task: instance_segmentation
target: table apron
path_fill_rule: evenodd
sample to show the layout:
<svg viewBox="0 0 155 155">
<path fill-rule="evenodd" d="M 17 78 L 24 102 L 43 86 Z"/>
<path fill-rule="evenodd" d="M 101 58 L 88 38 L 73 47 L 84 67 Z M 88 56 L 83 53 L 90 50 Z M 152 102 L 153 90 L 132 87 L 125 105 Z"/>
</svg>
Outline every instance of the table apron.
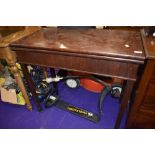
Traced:
<svg viewBox="0 0 155 155">
<path fill-rule="evenodd" d="M 51 67 L 57 68 L 70 70 L 74 71 L 78 71 L 95 74 L 106 76 L 122 78 L 121 79 L 131 80 L 135 81 L 137 78 L 137 74 L 138 68 L 140 64 L 133 63 L 131 62 L 127 62 L 112 60 L 100 59 L 88 57 L 82 57 L 71 55 L 63 55 L 50 53 L 30 52 L 16 51 L 17 59 L 18 63 L 37 65 Z"/>
</svg>

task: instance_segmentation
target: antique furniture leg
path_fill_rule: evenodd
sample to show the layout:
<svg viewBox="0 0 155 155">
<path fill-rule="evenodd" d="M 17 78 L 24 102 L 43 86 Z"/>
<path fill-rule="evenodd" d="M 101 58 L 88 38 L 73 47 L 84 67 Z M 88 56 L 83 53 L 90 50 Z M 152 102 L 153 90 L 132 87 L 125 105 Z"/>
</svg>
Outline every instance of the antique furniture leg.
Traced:
<svg viewBox="0 0 155 155">
<path fill-rule="evenodd" d="M 31 104 L 28 96 L 23 82 L 17 67 L 16 64 L 16 57 L 15 53 L 8 48 L 6 48 L 6 52 L 5 50 L 7 56 L 6 60 L 9 65 L 10 65 L 11 69 L 11 70 L 18 85 L 20 90 L 21 91 L 26 103 L 27 107 L 31 112 L 32 110 L 32 106 Z"/>
<path fill-rule="evenodd" d="M 51 77 L 53 78 L 56 77 L 55 70 L 54 68 L 50 68 Z M 58 94 L 58 87 L 57 83 L 53 82 L 53 86 L 56 91 L 57 96 Z"/>
<path fill-rule="evenodd" d="M 21 64 L 21 67 L 24 75 L 29 87 L 33 97 L 34 97 L 34 100 L 37 107 L 38 111 L 42 111 L 42 106 L 41 108 L 40 101 L 38 99 L 36 92 L 35 86 L 33 82 L 29 73 L 28 72 L 27 65 L 23 64 Z"/>
<path fill-rule="evenodd" d="M 129 81 L 127 80 L 123 93 L 123 95 L 121 99 L 120 106 L 120 108 L 117 118 L 115 125 L 115 128 L 119 128 L 120 126 L 121 121 L 124 113 L 126 109 L 128 106 L 130 99 L 133 88 L 135 82 L 133 81 Z"/>
</svg>

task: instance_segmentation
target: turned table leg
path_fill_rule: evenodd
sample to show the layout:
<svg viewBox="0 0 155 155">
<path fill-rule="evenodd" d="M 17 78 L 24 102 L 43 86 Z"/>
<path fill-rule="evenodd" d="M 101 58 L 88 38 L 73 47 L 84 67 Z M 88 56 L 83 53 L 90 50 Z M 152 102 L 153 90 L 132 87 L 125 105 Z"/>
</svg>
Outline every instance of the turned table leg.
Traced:
<svg viewBox="0 0 155 155">
<path fill-rule="evenodd" d="M 123 115 L 128 106 L 131 96 L 131 95 L 134 85 L 135 82 L 133 81 L 127 81 L 127 82 L 124 89 L 122 98 L 121 99 L 120 104 L 120 108 L 117 118 L 115 125 L 115 128 L 119 128 L 120 126 L 121 121 L 123 117 Z"/>
<path fill-rule="evenodd" d="M 9 65 L 11 68 L 11 70 L 17 83 L 20 90 L 25 100 L 27 108 L 28 108 L 28 110 L 32 111 L 32 106 L 31 104 L 26 90 L 22 79 L 20 75 L 19 71 L 16 65 L 16 57 L 15 53 L 8 48 L 6 48 L 5 52 L 6 56 L 6 60 Z"/>
</svg>

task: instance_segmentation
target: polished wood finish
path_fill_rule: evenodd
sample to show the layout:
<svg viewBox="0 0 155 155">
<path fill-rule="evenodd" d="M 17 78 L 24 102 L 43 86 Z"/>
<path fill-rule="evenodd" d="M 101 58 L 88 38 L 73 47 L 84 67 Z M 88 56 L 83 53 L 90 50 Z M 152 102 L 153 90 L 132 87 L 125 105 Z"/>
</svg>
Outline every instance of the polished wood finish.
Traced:
<svg viewBox="0 0 155 155">
<path fill-rule="evenodd" d="M 8 31 L 12 30 L 10 31 L 14 30 L 18 30 L 17 31 L 26 29 L 25 28 L 25 26 L 0 26 L 0 30 L 4 30 Z"/>
<path fill-rule="evenodd" d="M 50 28 L 48 29 L 42 29 L 42 31 L 38 31 L 38 32 L 31 35 L 31 40 L 30 37 L 26 37 L 15 42 L 10 46 L 14 46 L 19 48 L 32 49 L 36 50 L 35 49 L 39 50 L 43 49 L 45 53 L 53 53 L 54 50 L 68 54 L 68 53 L 75 54 L 86 54 L 90 56 L 107 56 L 115 58 L 125 58 L 132 61 L 132 59 L 135 60 L 144 60 L 144 56 L 143 47 L 141 40 L 141 36 L 139 32 L 130 31 L 108 30 L 102 30 L 90 29 L 86 30 L 80 29 L 76 30 L 76 29 L 71 30 L 65 29 Z M 136 53 L 133 51 L 141 51 L 141 53 Z M 126 45 L 130 45 L 127 48 Z"/>
<path fill-rule="evenodd" d="M 145 29 L 143 29 L 141 33 L 142 33 L 142 37 L 143 43 L 145 50 L 146 57 L 149 59 L 155 59 L 155 37 L 152 36 L 154 35 L 149 36 L 151 35 L 147 36 L 146 32 L 145 34 Z"/>
<path fill-rule="evenodd" d="M 31 35 L 31 40 L 29 37 L 25 37 L 25 38 L 13 43 L 11 46 L 12 50 L 15 50 L 18 56 L 18 60 L 22 63 L 32 64 L 36 64 L 44 66 L 48 66 L 66 69 L 70 69 L 76 71 L 81 71 L 109 76 L 109 74 L 114 77 L 132 80 L 136 80 L 137 76 L 137 71 L 139 64 L 143 62 L 145 58 L 144 56 L 143 47 L 141 43 L 141 38 L 140 33 L 136 32 L 121 31 L 113 30 L 97 30 L 93 29 L 85 30 L 68 30 L 62 29 L 58 30 L 53 28 L 49 29 L 44 29 L 38 32 Z M 139 51 L 143 53 L 134 53 L 134 51 Z M 129 45 L 131 47 L 125 47 L 125 45 Z"/>
<path fill-rule="evenodd" d="M 125 79 L 133 80 L 135 81 L 137 77 L 137 72 L 139 65 L 138 63 L 134 62 L 129 62 L 131 61 L 130 59 L 128 63 L 126 59 L 122 59 L 118 60 L 114 58 L 101 56 L 94 56 L 90 55 L 90 56 L 85 54 L 81 55 L 75 54 L 77 55 L 70 54 L 70 52 L 67 56 L 66 53 L 59 52 L 55 51 L 50 53 L 46 53 L 39 50 L 39 52 L 35 50 L 31 50 L 21 49 L 21 52 L 20 50 L 16 48 L 11 48 L 16 51 L 17 57 L 20 63 L 38 65 L 52 67 L 66 69 L 76 71 L 80 71 L 95 74 L 114 77 Z M 139 63 L 143 63 L 143 61 L 139 61 Z"/>
<path fill-rule="evenodd" d="M 25 27 L 25 29 L 21 31 L 17 31 L 16 33 L 10 33 L 12 34 L 5 36 L 7 37 L 2 38 L 0 44 L 0 48 L 4 48 L 9 46 L 9 44 L 17 40 L 27 36 L 41 29 L 39 28 L 41 27 L 37 27 L 34 26 L 30 27 Z"/>
<path fill-rule="evenodd" d="M 137 93 L 137 95 L 136 97 L 132 108 L 127 122 L 127 128 L 155 128 L 155 43 L 155 38 L 152 36 L 147 36 L 145 35 L 145 31 L 142 31 L 142 36 L 146 53 L 147 61 L 146 60 L 146 65 L 144 70 L 144 74 L 142 76 Z"/>
<path fill-rule="evenodd" d="M 16 81 L 22 93 L 26 103 L 27 107 L 31 112 L 32 110 L 32 106 L 31 104 L 28 96 L 24 85 L 22 79 L 20 75 L 17 67 L 16 66 L 16 56 L 15 52 L 10 50 L 9 45 L 12 42 L 22 38 L 22 37 L 26 37 L 28 35 L 32 34 L 34 32 L 39 30 L 41 28 L 39 27 L 25 27 L 25 29 L 20 31 L 18 31 L 15 29 L 11 30 L 11 32 L 8 36 L 8 31 L 11 29 L 7 30 L 7 35 L 4 35 L 2 39 L 1 37 L 0 44 L 0 59 L 5 59 L 10 66 Z M 1 27 L 1 32 L 4 32 L 4 28 Z M 13 30 L 17 31 L 18 32 L 13 33 L 11 33 L 15 31 Z M 6 33 L 4 33 L 2 34 L 6 34 Z M 6 29 L 5 30 L 6 32 Z"/>
<path fill-rule="evenodd" d="M 120 109 L 120 110 L 117 117 L 118 117 L 115 125 L 115 128 L 119 128 L 121 121 L 122 120 L 118 118 L 122 118 L 124 113 L 124 112 L 129 105 L 132 91 L 133 91 L 134 83 L 133 81 L 127 81 L 127 83 L 126 84 L 123 92 L 124 92 L 121 99 L 121 103 L 122 103 L 124 104 L 121 104 Z"/>
<path fill-rule="evenodd" d="M 5 49 L 4 47 L 2 51 L 3 53 L 3 57 L 2 57 L 4 60 L 5 58 L 10 67 L 16 81 L 19 87 L 20 91 L 21 91 L 26 103 L 27 107 L 30 111 L 32 111 L 32 107 L 28 96 L 23 82 L 17 67 L 16 64 L 16 54 L 7 47 L 5 47 Z"/>
<path fill-rule="evenodd" d="M 86 30 L 76 29 L 72 30 L 66 29 L 46 28 L 36 32 L 29 36 L 14 42 L 10 45 L 11 49 L 16 52 L 18 62 L 25 64 L 32 64 L 47 67 L 66 69 L 70 70 L 102 75 L 106 76 L 115 77 L 122 79 L 127 80 L 127 83 L 124 92 L 125 94 L 121 101 L 120 110 L 115 127 L 118 129 L 124 112 L 130 100 L 131 92 L 135 82 L 139 76 L 138 72 L 141 65 L 143 65 L 145 59 L 145 55 L 143 50 L 143 46 L 141 42 L 141 37 L 140 32 L 123 30 L 124 31 L 116 30 L 102 30 L 90 29 Z"/>
</svg>

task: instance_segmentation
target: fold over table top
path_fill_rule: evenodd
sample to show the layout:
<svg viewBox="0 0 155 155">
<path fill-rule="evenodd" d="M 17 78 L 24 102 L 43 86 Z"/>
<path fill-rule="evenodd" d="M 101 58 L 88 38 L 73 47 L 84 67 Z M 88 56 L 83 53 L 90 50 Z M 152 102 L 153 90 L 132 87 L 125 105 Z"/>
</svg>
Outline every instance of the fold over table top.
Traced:
<svg viewBox="0 0 155 155">
<path fill-rule="evenodd" d="M 71 29 L 49 28 L 45 28 L 47 29 L 42 29 L 38 31 L 37 31 L 30 35 L 18 40 L 14 42 L 10 45 L 13 50 L 23 50 L 24 48 L 24 51 L 28 50 L 33 49 L 33 51 L 48 52 L 56 51 L 59 52 L 75 54 L 81 54 L 101 56 L 106 56 L 120 58 L 139 60 L 144 60 L 145 56 L 141 37 L 141 33 L 137 31 L 121 30 L 112 30 L 84 29 Z"/>
</svg>

